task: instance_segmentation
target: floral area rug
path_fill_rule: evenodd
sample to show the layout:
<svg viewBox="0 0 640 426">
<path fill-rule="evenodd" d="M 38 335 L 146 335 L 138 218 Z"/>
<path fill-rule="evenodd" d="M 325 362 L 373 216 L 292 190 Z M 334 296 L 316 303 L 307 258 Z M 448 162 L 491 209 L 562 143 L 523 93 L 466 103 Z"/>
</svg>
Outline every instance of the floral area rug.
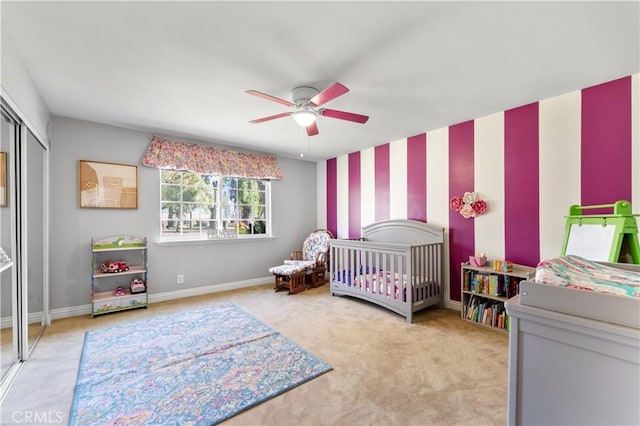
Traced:
<svg viewBox="0 0 640 426">
<path fill-rule="evenodd" d="M 215 424 L 331 370 L 330 366 L 233 304 L 225 304 L 208 308 L 86 332 L 70 419 L 72 425 L 139 424 Z"/>
</svg>

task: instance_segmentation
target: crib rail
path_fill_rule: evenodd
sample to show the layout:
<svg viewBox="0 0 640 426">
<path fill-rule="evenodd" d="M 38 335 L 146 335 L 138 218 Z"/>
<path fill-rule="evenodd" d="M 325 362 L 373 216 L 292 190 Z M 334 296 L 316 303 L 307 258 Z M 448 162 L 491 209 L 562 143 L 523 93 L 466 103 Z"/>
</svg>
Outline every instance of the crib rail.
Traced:
<svg viewBox="0 0 640 426">
<path fill-rule="evenodd" d="M 354 283 L 357 276 L 362 280 L 373 280 L 378 271 L 387 271 L 392 277 L 405 275 L 411 268 L 412 259 L 410 246 L 395 244 L 354 241 L 332 241 L 330 258 L 332 266 L 329 271 L 337 271 L 336 280 L 345 283 Z M 389 290 L 385 282 L 383 281 L 379 290 L 383 295 Z"/>
<path fill-rule="evenodd" d="M 442 303 L 442 278 L 443 274 L 442 253 L 442 243 L 415 245 L 349 240 L 332 240 L 330 244 L 329 270 L 332 294 L 346 294 L 365 299 L 406 316 L 409 322 L 414 311 L 430 305 Z"/>
</svg>

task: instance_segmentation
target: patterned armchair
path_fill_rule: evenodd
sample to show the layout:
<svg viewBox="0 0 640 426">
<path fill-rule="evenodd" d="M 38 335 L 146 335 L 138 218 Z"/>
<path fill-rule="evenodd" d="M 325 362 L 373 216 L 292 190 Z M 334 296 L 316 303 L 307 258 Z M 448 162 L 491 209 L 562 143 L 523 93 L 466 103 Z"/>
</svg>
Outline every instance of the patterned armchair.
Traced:
<svg viewBox="0 0 640 426">
<path fill-rule="evenodd" d="M 289 260 L 285 260 L 284 264 L 295 265 L 305 268 L 307 275 L 311 275 L 311 280 L 314 287 L 324 284 L 324 275 L 328 266 L 329 246 L 329 241 L 334 238 L 333 234 L 329 231 L 325 229 L 319 229 L 311 233 L 304 241 L 302 250 L 292 252 Z"/>
<path fill-rule="evenodd" d="M 310 277 L 311 285 L 317 287 L 324 284 L 325 281 L 324 276 L 328 266 L 329 246 L 329 242 L 334 236 L 329 230 L 321 229 L 312 232 L 304 241 L 302 250 L 292 252 L 289 260 L 285 260 L 283 265 L 273 267 L 268 270 L 275 276 L 275 290 L 277 291 L 281 288 L 288 288 L 290 294 L 294 294 L 304 290 L 304 286 L 305 277 Z"/>
</svg>

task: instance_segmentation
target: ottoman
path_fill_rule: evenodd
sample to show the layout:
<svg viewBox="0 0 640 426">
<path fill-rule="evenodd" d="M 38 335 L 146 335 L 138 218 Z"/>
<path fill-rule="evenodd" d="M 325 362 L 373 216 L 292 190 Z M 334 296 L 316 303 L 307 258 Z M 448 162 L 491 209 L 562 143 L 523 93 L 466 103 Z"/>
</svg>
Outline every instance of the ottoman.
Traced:
<svg viewBox="0 0 640 426">
<path fill-rule="evenodd" d="M 282 289 L 287 289 L 289 290 L 288 294 L 295 294 L 305 290 L 305 285 L 306 267 L 299 265 L 284 264 L 270 268 L 269 272 L 275 276 L 275 285 L 274 289 L 276 292 Z"/>
</svg>

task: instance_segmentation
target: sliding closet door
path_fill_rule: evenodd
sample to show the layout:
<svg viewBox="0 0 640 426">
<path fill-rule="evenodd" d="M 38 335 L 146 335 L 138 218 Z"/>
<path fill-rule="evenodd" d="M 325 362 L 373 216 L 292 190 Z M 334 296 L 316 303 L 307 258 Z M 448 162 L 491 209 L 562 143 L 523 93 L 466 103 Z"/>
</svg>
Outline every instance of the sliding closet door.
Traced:
<svg viewBox="0 0 640 426">
<path fill-rule="evenodd" d="M 28 340 L 28 350 L 30 350 L 39 336 L 42 328 L 45 324 L 45 268 L 47 264 L 45 256 L 45 222 L 46 216 L 45 211 L 45 194 L 46 150 L 32 134 L 31 132 L 27 131 L 26 143 L 23 147 L 21 154 L 26 156 L 22 164 L 26 164 L 23 176 L 25 176 L 26 197 L 26 221 L 24 225 L 25 233 L 22 240 L 26 239 L 26 261 L 24 265 L 27 269 L 23 275 L 23 284 L 27 296 Z"/>
<path fill-rule="evenodd" d="M 0 104 L 2 115 L 2 138 L 0 142 L 0 151 L 6 153 L 7 179 L 3 181 L 0 172 L 0 181 L 8 194 L 6 206 L 2 203 L 4 197 L 0 197 L 0 245 L 13 262 L 13 266 L 2 271 L 0 277 L 0 343 L 2 367 L 0 379 L 0 400 L 8 387 L 7 382 L 18 373 L 20 362 L 26 360 L 48 322 L 48 224 L 47 176 L 48 172 L 48 148 L 37 139 L 4 101 Z M 3 188 L 0 184 L 0 196 Z"/>
<path fill-rule="evenodd" d="M 0 159 L 5 162 L 0 168 L 2 189 L 0 187 L 0 245 L 5 253 L 13 262 L 15 259 L 15 232 L 16 228 L 15 217 L 15 201 L 12 197 L 15 183 L 12 178 L 15 163 L 13 150 L 19 137 L 19 125 L 9 113 L 2 108 L 1 118 L 0 150 L 3 154 Z M 16 314 L 17 278 L 14 263 L 0 263 L 2 270 L 0 274 L 0 362 L 1 366 L 0 383 L 7 374 L 11 368 L 18 360 L 18 319 Z"/>
</svg>

